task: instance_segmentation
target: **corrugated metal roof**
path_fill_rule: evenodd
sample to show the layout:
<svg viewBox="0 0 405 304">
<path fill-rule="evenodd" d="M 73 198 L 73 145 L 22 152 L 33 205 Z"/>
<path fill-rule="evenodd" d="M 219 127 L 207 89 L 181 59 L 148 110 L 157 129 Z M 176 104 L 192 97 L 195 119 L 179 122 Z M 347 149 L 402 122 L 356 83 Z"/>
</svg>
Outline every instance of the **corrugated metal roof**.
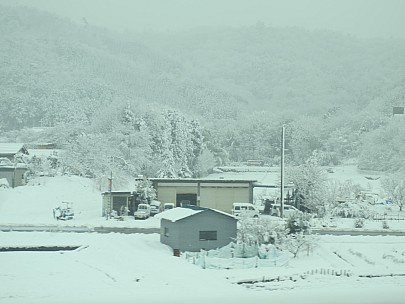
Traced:
<svg viewBox="0 0 405 304">
<path fill-rule="evenodd" d="M 15 154 L 18 152 L 23 148 L 25 149 L 25 147 L 23 143 L 0 143 L 0 154 Z"/>
</svg>

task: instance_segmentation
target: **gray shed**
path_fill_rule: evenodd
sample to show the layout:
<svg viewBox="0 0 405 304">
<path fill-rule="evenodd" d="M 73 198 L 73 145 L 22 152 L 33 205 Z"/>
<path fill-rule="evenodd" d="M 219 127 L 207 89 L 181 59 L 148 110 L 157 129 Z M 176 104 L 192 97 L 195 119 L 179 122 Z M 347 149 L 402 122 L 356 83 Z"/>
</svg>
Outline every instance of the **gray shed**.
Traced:
<svg viewBox="0 0 405 304">
<path fill-rule="evenodd" d="M 161 228 L 160 237 L 161 243 L 165 244 L 171 247 L 176 251 L 199 251 L 202 249 L 207 250 L 219 248 L 227 245 L 236 238 L 237 232 L 237 220 L 231 215 L 218 210 L 202 208 L 194 209 L 178 207 L 158 214 L 161 219 Z"/>
</svg>

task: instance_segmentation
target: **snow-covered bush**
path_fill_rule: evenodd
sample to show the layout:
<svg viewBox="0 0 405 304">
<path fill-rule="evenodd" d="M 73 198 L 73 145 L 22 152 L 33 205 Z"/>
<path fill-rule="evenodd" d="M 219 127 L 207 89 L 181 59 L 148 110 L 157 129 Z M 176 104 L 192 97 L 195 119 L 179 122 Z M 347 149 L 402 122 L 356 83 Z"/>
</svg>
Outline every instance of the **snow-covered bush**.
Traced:
<svg viewBox="0 0 405 304">
<path fill-rule="evenodd" d="M 338 216 L 346 218 L 365 218 L 365 219 L 369 218 L 373 216 L 373 212 L 370 208 L 369 203 L 357 200 L 355 201 L 348 201 L 340 203 L 336 203 L 332 210 L 332 214 L 335 216 Z"/>
<path fill-rule="evenodd" d="M 309 255 L 309 251 L 316 245 L 316 239 L 310 235 L 309 214 L 300 214 L 295 217 L 290 217 L 287 221 L 287 223 L 283 222 L 274 223 L 273 221 L 267 218 L 251 219 L 244 219 L 239 221 L 237 241 L 235 248 L 235 256 L 240 257 L 265 256 L 267 251 L 274 247 L 276 250 L 286 250 L 291 252 L 295 258 L 302 249 L 307 249 Z"/>
<path fill-rule="evenodd" d="M 286 228 L 287 228 L 289 234 L 294 234 L 302 232 L 302 233 L 307 234 L 310 232 L 310 224 L 311 214 L 305 213 L 296 213 L 287 218 Z"/>
<path fill-rule="evenodd" d="M 354 222 L 354 227 L 357 228 L 363 228 L 364 226 L 364 218 L 356 218 Z"/>
<path fill-rule="evenodd" d="M 284 223 L 283 221 L 275 222 L 267 218 L 242 218 L 238 223 L 237 243 L 244 243 L 250 245 L 270 244 L 274 244 L 277 239 L 283 235 L 285 230 Z"/>
<path fill-rule="evenodd" d="M 294 259 L 302 251 L 306 251 L 308 256 L 312 251 L 314 247 L 315 249 L 317 242 L 317 238 L 312 235 L 305 234 L 302 232 L 295 234 L 287 234 L 284 238 L 280 239 L 279 243 L 277 247 L 283 250 L 286 250 L 293 254 Z"/>
</svg>

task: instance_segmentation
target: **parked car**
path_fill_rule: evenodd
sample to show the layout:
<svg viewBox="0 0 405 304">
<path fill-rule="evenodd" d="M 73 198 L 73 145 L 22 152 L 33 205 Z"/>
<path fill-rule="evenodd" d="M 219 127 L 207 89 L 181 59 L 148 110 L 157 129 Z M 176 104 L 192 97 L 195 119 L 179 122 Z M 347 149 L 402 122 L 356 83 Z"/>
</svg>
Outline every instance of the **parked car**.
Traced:
<svg viewBox="0 0 405 304">
<path fill-rule="evenodd" d="M 165 210 L 169 210 L 174 208 L 174 203 L 165 203 L 163 209 Z"/>
<path fill-rule="evenodd" d="M 191 205 L 191 201 L 189 200 L 181 200 L 179 206 L 180 204 L 180 207 L 188 206 Z"/>
<path fill-rule="evenodd" d="M 153 216 L 162 211 L 163 207 L 163 205 L 160 201 L 154 200 L 150 203 L 150 215 Z"/>
<path fill-rule="evenodd" d="M 259 212 L 258 208 L 254 205 L 250 203 L 233 203 L 232 214 L 237 218 L 247 217 L 248 218 L 258 218 L 259 216 Z"/>
<path fill-rule="evenodd" d="M 283 212 L 284 217 L 288 217 L 294 214 L 298 214 L 303 213 L 295 207 L 291 205 L 284 204 L 284 214 Z M 280 212 L 281 205 L 279 204 L 272 204 L 271 213 L 269 213 L 273 216 L 280 216 L 281 214 L 281 210 Z"/>
<path fill-rule="evenodd" d="M 149 204 L 146 204 L 142 203 L 138 205 L 137 211 L 134 212 L 134 218 L 137 219 L 146 219 L 150 217 L 151 213 L 151 208 Z"/>
</svg>

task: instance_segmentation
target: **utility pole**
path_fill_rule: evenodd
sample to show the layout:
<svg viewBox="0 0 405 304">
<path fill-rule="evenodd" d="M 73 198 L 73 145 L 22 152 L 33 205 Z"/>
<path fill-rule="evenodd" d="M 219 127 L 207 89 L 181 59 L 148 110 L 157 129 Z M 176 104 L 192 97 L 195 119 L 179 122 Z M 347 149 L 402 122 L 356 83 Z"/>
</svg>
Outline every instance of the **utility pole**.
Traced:
<svg viewBox="0 0 405 304">
<path fill-rule="evenodd" d="M 281 141 L 281 180 L 280 199 L 280 217 L 283 218 L 284 216 L 284 160 L 285 140 L 285 125 L 282 126 Z"/>
<path fill-rule="evenodd" d="M 112 174 L 112 170 L 111 173 L 110 178 L 108 178 L 108 182 L 109 198 L 109 203 L 106 217 L 107 221 L 111 215 L 112 209 L 112 181 L 113 179 Z"/>
</svg>

